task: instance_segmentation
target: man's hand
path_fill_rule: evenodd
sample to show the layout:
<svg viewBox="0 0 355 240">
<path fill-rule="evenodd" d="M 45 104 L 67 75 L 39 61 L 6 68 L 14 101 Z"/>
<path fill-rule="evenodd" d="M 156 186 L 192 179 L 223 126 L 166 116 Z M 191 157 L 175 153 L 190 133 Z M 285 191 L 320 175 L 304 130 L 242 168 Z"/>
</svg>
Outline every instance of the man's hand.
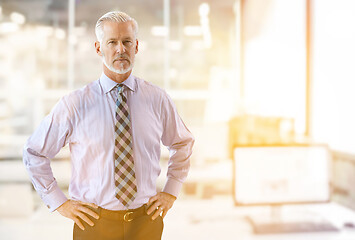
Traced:
<svg viewBox="0 0 355 240">
<path fill-rule="evenodd" d="M 163 192 L 161 192 L 156 195 L 150 198 L 148 202 L 148 207 L 147 214 L 150 215 L 154 210 L 155 212 L 152 217 L 152 220 L 155 220 L 162 212 L 162 215 L 163 219 L 166 215 L 168 211 L 173 205 L 173 204 L 176 199 L 176 197 L 170 194 Z"/>
<path fill-rule="evenodd" d="M 66 202 L 56 209 L 59 213 L 65 217 L 72 219 L 78 226 L 79 227 L 83 230 L 85 229 L 84 226 L 80 220 L 84 221 L 91 226 L 95 225 L 94 224 L 88 217 L 86 214 L 87 214 L 97 219 L 99 218 L 98 214 L 85 206 L 89 206 L 94 208 L 98 208 L 98 206 L 92 203 L 86 203 L 79 201 L 71 200 L 67 200 Z"/>
</svg>

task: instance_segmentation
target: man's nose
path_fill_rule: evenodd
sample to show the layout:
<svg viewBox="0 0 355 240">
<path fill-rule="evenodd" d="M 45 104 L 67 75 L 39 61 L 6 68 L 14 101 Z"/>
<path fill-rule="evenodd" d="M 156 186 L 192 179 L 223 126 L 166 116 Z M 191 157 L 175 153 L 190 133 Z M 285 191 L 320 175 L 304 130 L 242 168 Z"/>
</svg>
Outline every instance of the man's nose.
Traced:
<svg viewBox="0 0 355 240">
<path fill-rule="evenodd" d="M 116 49 L 117 53 L 124 53 L 125 52 L 125 48 L 122 42 L 118 42 L 117 47 L 117 51 Z"/>
</svg>

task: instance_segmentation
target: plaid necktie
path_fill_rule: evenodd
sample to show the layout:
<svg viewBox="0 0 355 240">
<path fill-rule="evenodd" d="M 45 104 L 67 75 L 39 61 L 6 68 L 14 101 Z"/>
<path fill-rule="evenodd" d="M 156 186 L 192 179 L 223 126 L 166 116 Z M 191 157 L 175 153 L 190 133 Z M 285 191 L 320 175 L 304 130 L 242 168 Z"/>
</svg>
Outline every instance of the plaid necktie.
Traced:
<svg viewBox="0 0 355 240">
<path fill-rule="evenodd" d="M 115 190 L 116 196 L 123 205 L 127 207 L 132 203 L 136 196 L 137 190 L 136 177 L 135 177 L 132 145 L 131 126 L 129 111 L 126 98 L 123 94 L 123 85 L 118 83 L 117 88 L 116 115 L 115 132 L 115 151 L 114 155 L 115 175 L 114 173 L 115 181 Z"/>
</svg>

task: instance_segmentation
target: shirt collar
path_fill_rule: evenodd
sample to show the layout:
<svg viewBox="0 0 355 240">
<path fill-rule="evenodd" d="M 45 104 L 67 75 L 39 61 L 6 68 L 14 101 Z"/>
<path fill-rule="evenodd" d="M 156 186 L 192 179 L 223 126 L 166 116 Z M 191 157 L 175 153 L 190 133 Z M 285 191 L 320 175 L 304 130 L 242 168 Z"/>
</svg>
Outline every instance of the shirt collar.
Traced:
<svg viewBox="0 0 355 240">
<path fill-rule="evenodd" d="M 107 93 L 111 91 L 118 83 L 114 81 L 108 77 L 103 73 L 102 72 L 100 79 L 100 83 L 105 93 Z M 125 85 L 127 88 L 133 91 L 134 91 L 136 90 L 136 86 L 134 77 L 131 73 L 130 76 L 124 81 L 121 84 Z"/>
</svg>

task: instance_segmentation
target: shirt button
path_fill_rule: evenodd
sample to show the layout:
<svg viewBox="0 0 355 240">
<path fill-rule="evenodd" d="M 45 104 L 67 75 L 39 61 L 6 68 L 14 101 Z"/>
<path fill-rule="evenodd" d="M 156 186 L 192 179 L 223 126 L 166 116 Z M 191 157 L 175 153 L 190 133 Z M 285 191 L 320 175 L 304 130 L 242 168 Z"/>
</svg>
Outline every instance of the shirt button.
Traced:
<svg viewBox="0 0 355 240">
<path fill-rule="evenodd" d="M 51 208 L 49 207 L 51 206 L 47 205 L 46 204 L 47 208 Z"/>
</svg>

